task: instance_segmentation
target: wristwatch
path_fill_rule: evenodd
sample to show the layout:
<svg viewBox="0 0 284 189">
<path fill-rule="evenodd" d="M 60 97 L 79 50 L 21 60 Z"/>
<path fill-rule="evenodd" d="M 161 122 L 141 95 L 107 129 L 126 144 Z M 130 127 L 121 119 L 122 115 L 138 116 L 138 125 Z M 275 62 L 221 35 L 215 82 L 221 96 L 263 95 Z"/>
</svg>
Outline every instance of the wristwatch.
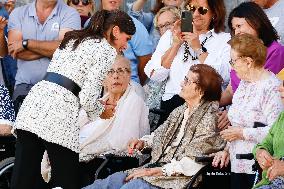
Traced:
<svg viewBox="0 0 284 189">
<path fill-rule="evenodd" d="M 197 53 L 197 57 L 198 57 L 202 54 L 207 52 L 207 50 L 204 46 L 200 46 L 202 47 L 198 49 L 195 51 Z"/>
<path fill-rule="evenodd" d="M 28 39 L 24 39 L 26 40 L 22 40 L 22 45 L 25 50 L 29 49 L 28 48 Z"/>
</svg>

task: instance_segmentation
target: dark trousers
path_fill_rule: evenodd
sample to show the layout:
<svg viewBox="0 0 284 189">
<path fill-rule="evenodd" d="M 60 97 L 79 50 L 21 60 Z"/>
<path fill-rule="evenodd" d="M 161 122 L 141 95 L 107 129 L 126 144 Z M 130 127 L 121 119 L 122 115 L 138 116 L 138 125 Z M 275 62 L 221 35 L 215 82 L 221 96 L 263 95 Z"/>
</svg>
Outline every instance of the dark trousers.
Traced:
<svg viewBox="0 0 284 189">
<path fill-rule="evenodd" d="M 184 104 L 185 102 L 185 100 L 178 95 L 174 95 L 172 98 L 166 101 L 161 101 L 161 108 L 165 113 L 161 115 L 160 116 L 160 120 L 159 118 L 158 125 L 159 125 L 163 124 L 165 120 L 167 120 L 168 117 L 173 110 L 178 107 Z"/>
<path fill-rule="evenodd" d="M 252 189 L 255 177 L 255 174 L 251 174 L 237 173 L 231 173 L 231 189 Z"/>
<path fill-rule="evenodd" d="M 79 187 L 78 177 L 79 171 L 79 155 L 69 149 L 53 143 L 48 142 L 40 138 L 36 135 L 30 132 L 21 130 L 17 130 L 16 152 L 15 157 L 15 163 L 12 176 L 11 189 L 43 189 L 48 188 L 48 185 L 43 181 L 40 170 L 41 170 L 41 163 L 44 151 L 47 150 L 49 159 L 51 166 L 51 177 L 50 184 L 51 188 L 56 187 L 61 187 L 65 189 L 78 189 Z"/>
</svg>

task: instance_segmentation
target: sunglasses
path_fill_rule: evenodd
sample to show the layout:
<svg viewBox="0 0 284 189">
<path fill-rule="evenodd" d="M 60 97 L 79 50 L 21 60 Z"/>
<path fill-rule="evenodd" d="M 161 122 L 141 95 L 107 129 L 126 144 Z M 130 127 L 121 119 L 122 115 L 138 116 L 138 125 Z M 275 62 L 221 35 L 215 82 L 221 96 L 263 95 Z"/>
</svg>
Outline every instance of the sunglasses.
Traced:
<svg viewBox="0 0 284 189">
<path fill-rule="evenodd" d="M 187 9 L 193 13 L 197 10 L 199 14 L 203 15 L 207 14 L 207 13 L 209 9 L 205 7 L 200 7 L 190 4 L 186 6 Z"/>
<path fill-rule="evenodd" d="M 78 5 L 80 1 L 83 3 L 81 4 L 85 6 L 89 5 L 90 1 L 89 0 L 71 0 L 72 4 L 77 5 Z"/>
</svg>

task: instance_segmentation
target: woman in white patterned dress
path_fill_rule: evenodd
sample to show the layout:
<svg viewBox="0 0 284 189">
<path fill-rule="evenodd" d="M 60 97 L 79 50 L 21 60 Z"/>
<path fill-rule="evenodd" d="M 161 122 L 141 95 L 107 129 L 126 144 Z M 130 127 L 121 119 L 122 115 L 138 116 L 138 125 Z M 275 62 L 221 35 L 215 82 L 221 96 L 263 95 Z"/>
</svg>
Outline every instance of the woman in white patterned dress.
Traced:
<svg viewBox="0 0 284 189">
<path fill-rule="evenodd" d="M 221 132 L 221 137 L 228 142 L 225 150 L 216 154 L 213 161 L 213 166 L 226 166 L 230 159 L 231 163 L 231 189 L 251 189 L 254 181 L 254 174 L 252 167 L 254 160 L 236 159 L 236 154 L 243 154 L 252 153 L 252 149 L 257 143 L 261 142 L 268 133 L 269 129 L 283 110 L 284 106 L 281 102 L 281 97 L 278 88 L 281 84 L 274 74 L 264 68 L 266 57 L 266 48 L 261 40 L 249 34 L 242 34 L 234 37 L 231 41 L 231 64 L 241 81 L 239 86 L 234 94 L 231 107 L 228 112 L 228 117 L 231 123 L 231 126 Z M 263 127 L 253 128 L 255 122 L 260 122 L 267 126 Z"/>
<path fill-rule="evenodd" d="M 101 114 L 104 108 L 104 104 L 98 100 L 102 89 L 102 83 L 116 56 L 117 52 L 121 51 L 127 47 L 127 43 L 136 30 L 132 19 L 125 13 L 121 11 L 99 11 L 93 16 L 89 25 L 85 30 L 73 31 L 66 34 L 61 44 L 54 54 L 44 79 L 35 85 L 25 99 L 19 111 L 14 130 L 17 135 L 16 157 L 14 170 L 12 178 L 12 189 L 25 188 L 23 189 L 40 188 L 44 188 L 40 172 L 40 164 L 44 151 L 47 150 L 52 168 L 51 187 L 61 187 L 65 189 L 78 189 L 79 141 L 79 133 L 78 116 L 80 107 L 85 109 L 90 119 L 94 120 L 97 116 Z"/>
</svg>

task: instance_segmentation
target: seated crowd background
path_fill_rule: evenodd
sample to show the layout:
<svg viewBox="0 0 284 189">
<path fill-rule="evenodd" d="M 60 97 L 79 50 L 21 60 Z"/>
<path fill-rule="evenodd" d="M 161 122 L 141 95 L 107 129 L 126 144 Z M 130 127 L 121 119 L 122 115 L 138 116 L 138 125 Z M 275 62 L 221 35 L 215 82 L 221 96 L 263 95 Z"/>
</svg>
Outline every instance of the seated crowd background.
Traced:
<svg viewBox="0 0 284 189">
<path fill-rule="evenodd" d="M 194 174 L 205 165 L 194 161 L 195 156 L 214 156 L 212 166 L 222 168 L 231 165 L 231 189 L 242 189 L 257 188 L 261 189 L 284 188 L 283 133 L 284 88 L 281 80 L 276 76 L 284 67 L 284 28 L 283 17 L 284 0 L 265 1 L 261 0 L 238 3 L 228 13 L 224 0 L 172 0 L 157 1 L 150 12 L 143 10 L 146 0 L 137 0 L 128 5 L 128 11 L 123 18 L 129 21 L 123 31 L 119 26 L 106 21 L 124 2 L 119 0 L 101 0 L 99 7 L 94 0 L 53 0 L 51 4 L 43 0 L 37 0 L 24 6 L 14 9 L 15 1 L 7 0 L 0 7 L 0 54 L 3 58 L 1 65 L 6 86 L 0 86 L 0 136 L 16 135 L 20 122 L 35 104 L 28 97 L 17 120 L 13 103 L 21 96 L 32 95 L 40 82 L 46 78 L 47 69 L 55 72 L 61 69 L 49 66 L 50 62 L 59 60 L 76 61 L 82 57 L 80 64 L 85 67 L 92 58 L 86 58 L 90 52 L 77 53 L 72 55 L 55 54 L 62 49 L 62 40 L 70 39 L 74 42 L 80 28 L 84 37 L 74 43 L 72 51 L 78 50 L 88 37 L 83 33 L 92 30 L 96 32 L 95 37 L 104 36 L 99 43 L 111 44 L 109 56 L 101 58 L 95 54 L 90 56 L 98 60 L 111 62 L 111 66 L 99 72 L 94 71 L 92 76 L 78 66 L 70 63 L 70 69 L 79 69 L 80 73 L 64 75 L 76 81 L 76 76 L 85 73 L 86 78 L 94 77 L 96 85 L 83 86 L 85 90 L 96 91 L 95 97 L 82 92 L 77 95 L 80 111 L 72 112 L 75 122 L 70 122 L 78 131 L 78 143 L 69 148 L 73 154 L 79 154 L 78 163 L 70 171 L 77 170 L 78 178 L 70 177 L 71 181 L 87 189 L 120 188 L 126 189 L 135 187 L 148 189 L 163 188 L 185 188 Z M 93 180 L 99 163 L 98 156 L 111 153 L 118 156 L 137 157 L 146 149 L 151 149 L 151 159 L 149 163 L 136 168 L 115 173 L 104 179 Z M 43 188 L 52 186 L 66 175 L 58 176 L 57 168 L 54 164 L 57 174 L 51 174 L 53 168 L 49 161 L 49 154 L 45 151 L 41 166 Z M 181 10 L 188 10 L 193 14 L 193 32 L 181 32 Z M 251 168 L 257 160 L 262 170 L 262 180 L 254 187 L 255 172 Z M 238 160 L 236 154 L 254 153 L 255 160 Z M 156 118 L 148 111 L 154 108 L 162 109 L 162 114 Z M 255 122 L 259 122 L 267 126 L 259 128 L 253 128 Z M 20 172 L 13 174 L 13 183 L 17 183 Z M 95 27 L 96 21 L 102 23 L 102 31 Z M 38 115 L 31 115 L 28 119 L 35 119 Z M 136 32 L 132 34 L 132 26 L 136 27 Z M 75 98 L 63 99 L 67 103 Z M 114 49 L 120 55 L 114 56 Z M 150 125 L 154 118 L 156 125 Z M 25 177 L 33 178 L 33 174 Z M 228 15 L 226 25 L 226 10 Z M 64 184 L 58 185 L 64 189 Z M 50 184 L 43 183 L 43 179 Z M 23 135 L 22 130 L 18 134 Z"/>
</svg>

